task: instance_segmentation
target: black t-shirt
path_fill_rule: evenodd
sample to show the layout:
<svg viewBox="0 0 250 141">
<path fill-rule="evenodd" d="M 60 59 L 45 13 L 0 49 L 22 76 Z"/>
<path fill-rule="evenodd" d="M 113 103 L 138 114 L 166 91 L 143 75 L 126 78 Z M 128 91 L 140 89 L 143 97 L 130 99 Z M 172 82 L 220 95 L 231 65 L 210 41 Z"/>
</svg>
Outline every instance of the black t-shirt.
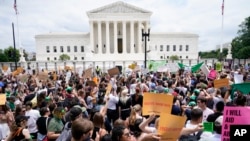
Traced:
<svg viewBox="0 0 250 141">
<path fill-rule="evenodd" d="M 125 102 L 127 103 L 124 103 L 119 100 L 118 105 L 119 107 L 120 105 L 121 109 L 126 109 L 130 108 L 130 107 L 132 104 L 131 98 L 130 98 Z"/>
<path fill-rule="evenodd" d="M 24 100 L 24 104 L 26 104 L 27 101 L 31 101 L 35 96 L 37 94 L 34 93 L 32 93 L 30 94 L 26 96 L 25 96 Z"/>
<path fill-rule="evenodd" d="M 132 100 L 132 106 L 137 105 L 135 104 L 140 104 L 142 107 L 143 101 L 143 96 L 142 95 L 138 95 L 138 97 L 136 100 L 136 94 L 134 94 L 131 96 Z"/>
<path fill-rule="evenodd" d="M 215 122 L 215 120 L 220 116 L 224 114 L 220 112 L 216 112 L 212 114 L 211 114 L 207 117 L 207 121 L 210 122 Z"/>
<path fill-rule="evenodd" d="M 47 133 L 46 121 L 47 119 L 48 118 L 47 125 L 48 127 L 49 121 L 52 119 L 50 117 L 39 117 L 36 123 L 37 124 L 38 132 L 44 135 L 48 134 Z"/>
</svg>

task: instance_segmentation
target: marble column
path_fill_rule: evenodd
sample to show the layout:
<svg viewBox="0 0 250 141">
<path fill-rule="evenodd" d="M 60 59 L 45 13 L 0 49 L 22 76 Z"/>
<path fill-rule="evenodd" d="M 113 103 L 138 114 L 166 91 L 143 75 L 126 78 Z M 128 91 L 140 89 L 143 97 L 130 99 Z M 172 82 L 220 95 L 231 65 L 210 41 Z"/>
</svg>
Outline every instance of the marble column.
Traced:
<svg viewBox="0 0 250 141">
<path fill-rule="evenodd" d="M 140 21 L 138 21 L 138 52 L 136 53 L 142 53 L 141 48 L 142 50 L 142 37 L 141 28 L 142 30 L 141 26 L 142 22 Z"/>
<path fill-rule="evenodd" d="M 94 26 L 93 28 L 94 22 L 92 21 L 90 21 L 90 40 L 91 50 L 92 48 L 94 52 L 95 51 L 94 40 Z"/>
<path fill-rule="evenodd" d="M 106 21 L 106 54 L 109 54 L 110 52 L 110 39 L 109 36 L 110 38 L 109 27 L 109 21 Z"/>
<path fill-rule="evenodd" d="M 135 33 L 134 28 L 134 21 L 130 21 L 130 53 L 134 53 L 134 31 Z"/>
<path fill-rule="evenodd" d="M 119 53 L 117 51 L 117 21 L 114 21 L 113 25 L 114 23 L 114 54 L 115 54 Z"/>
<path fill-rule="evenodd" d="M 102 34 L 101 25 L 101 21 L 98 21 L 98 54 L 102 54 Z"/>
<path fill-rule="evenodd" d="M 122 33 L 123 37 L 123 41 L 122 39 L 123 45 L 123 49 L 122 53 L 127 53 L 127 49 L 126 42 L 127 42 L 126 37 L 126 21 L 124 21 L 122 22 L 123 28 L 123 35 Z"/>
</svg>

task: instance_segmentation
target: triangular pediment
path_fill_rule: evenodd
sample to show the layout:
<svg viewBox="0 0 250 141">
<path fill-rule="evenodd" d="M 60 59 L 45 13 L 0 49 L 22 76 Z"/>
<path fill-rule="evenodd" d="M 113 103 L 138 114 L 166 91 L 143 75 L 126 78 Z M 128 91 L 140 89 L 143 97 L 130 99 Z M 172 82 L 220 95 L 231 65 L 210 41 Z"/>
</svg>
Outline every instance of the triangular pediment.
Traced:
<svg viewBox="0 0 250 141">
<path fill-rule="evenodd" d="M 89 13 L 87 14 L 94 13 L 92 14 L 97 13 L 101 13 L 99 14 L 104 13 L 152 13 L 151 11 L 145 10 L 135 6 L 129 4 L 121 1 L 120 1 L 113 3 L 93 10 L 92 10 L 86 13 Z"/>
</svg>

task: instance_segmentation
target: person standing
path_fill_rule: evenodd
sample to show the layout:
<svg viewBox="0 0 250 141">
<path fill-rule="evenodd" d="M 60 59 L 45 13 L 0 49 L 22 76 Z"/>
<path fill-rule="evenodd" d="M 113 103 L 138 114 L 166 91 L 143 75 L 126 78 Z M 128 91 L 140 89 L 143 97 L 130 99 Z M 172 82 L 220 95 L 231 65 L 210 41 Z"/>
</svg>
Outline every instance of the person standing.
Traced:
<svg viewBox="0 0 250 141">
<path fill-rule="evenodd" d="M 29 117 L 27 125 L 28 127 L 28 129 L 33 139 L 36 140 L 37 138 L 38 129 L 37 128 L 36 122 L 40 116 L 40 114 L 38 110 L 32 109 L 32 103 L 33 102 L 29 101 L 28 102 L 27 101 L 25 105 L 26 109 L 25 116 Z"/>
</svg>

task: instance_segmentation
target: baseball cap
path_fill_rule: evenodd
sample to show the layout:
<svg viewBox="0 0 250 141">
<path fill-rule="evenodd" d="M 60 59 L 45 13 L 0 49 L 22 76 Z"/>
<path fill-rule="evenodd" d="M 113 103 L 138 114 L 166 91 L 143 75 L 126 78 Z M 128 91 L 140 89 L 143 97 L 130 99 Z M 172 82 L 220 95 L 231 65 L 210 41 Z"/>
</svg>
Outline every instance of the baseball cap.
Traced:
<svg viewBox="0 0 250 141">
<path fill-rule="evenodd" d="M 17 124 L 18 124 L 25 120 L 28 120 L 29 118 L 29 116 L 19 115 L 15 118 L 16 125 Z"/>
<path fill-rule="evenodd" d="M 67 92 L 71 92 L 72 91 L 72 87 L 67 87 L 66 90 Z"/>
<path fill-rule="evenodd" d="M 76 119 L 81 113 L 82 115 L 82 109 L 78 107 L 73 107 L 71 108 L 69 114 L 70 112 L 70 120 L 72 121 Z"/>
<path fill-rule="evenodd" d="M 188 106 L 196 106 L 196 102 L 192 101 L 190 102 L 189 102 Z"/>
</svg>

